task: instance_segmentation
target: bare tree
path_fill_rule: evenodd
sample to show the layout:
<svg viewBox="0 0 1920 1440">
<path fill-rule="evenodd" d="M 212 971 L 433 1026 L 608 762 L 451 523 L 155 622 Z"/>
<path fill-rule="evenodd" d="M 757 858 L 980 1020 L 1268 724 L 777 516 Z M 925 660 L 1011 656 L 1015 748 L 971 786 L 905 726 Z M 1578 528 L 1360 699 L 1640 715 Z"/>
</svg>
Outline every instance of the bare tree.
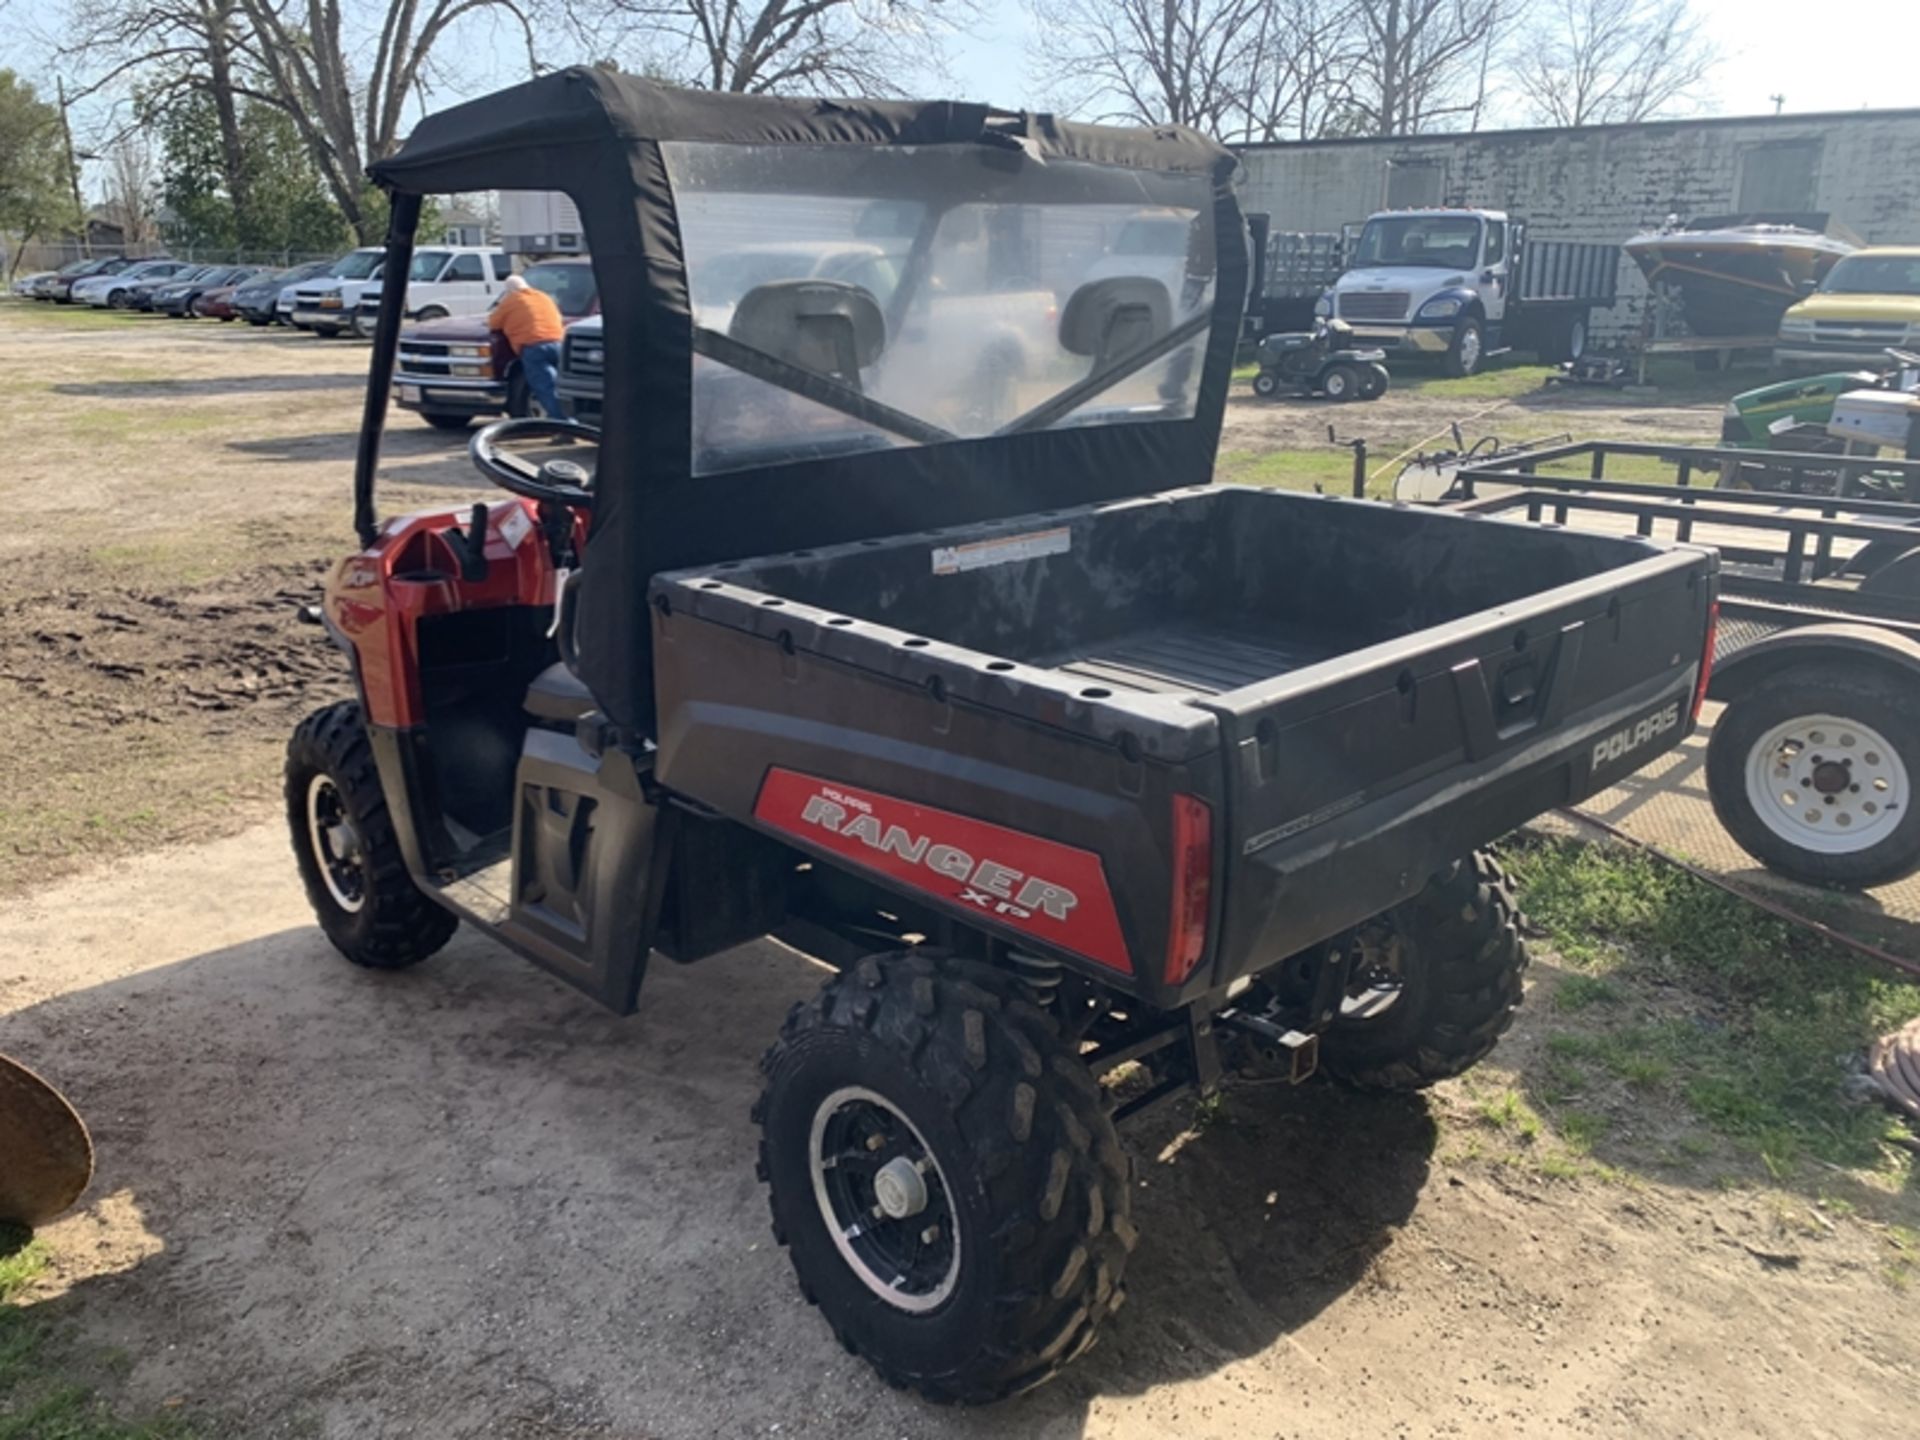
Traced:
<svg viewBox="0 0 1920 1440">
<path fill-rule="evenodd" d="M 135 127 L 117 137 L 106 150 L 107 172 L 107 210 L 121 229 L 125 243 L 130 246 L 144 246 L 159 238 L 156 208 L 158 177 L 152 146 L 145 133 Z"/>
<path fill-rule="evenodd" d="M 1304 140 L 1321 136 L 1352 109 L 1354 76 L 1358 66 L 1356 0 L 1265 0 L 1255 35 L 1247 51 L 1238 127 L 1227 138 L 1246 141 Z"/>
<path fill-rule="evenodd" d="M 1412 134 L 1439 124 L 1453 124 L 1477 115 L 1484 101 L 1482 57 L 1506 15 L 1503 0 L 1357 0 L 1358 30 L 1364 42 L 1359 49 L 1353 88 L 1353 128 L 1375 135 Z"/>
<path fill-rule="evenodd" d="M 1544 0 L 1534 11 L 1528 42 L 1513 55 L 1513 78 L 1539 120 L 1559 126 L 1635 122 L 1687 107 L 1688 96 L 1702 85 L 1718 58 L 1688 0 Z"/>
<path fill-rule="evenodd" d="M 211 97 L 219 124 L 225 186 L 239 214 L 249 213 L 251 189 L 236 102 L 237 75 L 245 66 L 244 49 L 250 36 L 236 0 L 77 0 L 60 54 L 65 58 L 100 66 L 80 96 L 95 94 L 129 80 L 137 83 L 140 99 L 133 122 L 113 124 L 113 133 L 100 142 L 110 150 L 131 129 L 188 94 L 203 93 Z"/>
<path fill-rule="evenodd" d="M 941 68 L 941 39 L 972 13 L 972 0 L 602 0 L 602 4 L 568 0 L 568 16 L 590 53 L 625 56 L 639 72 L 676 84 L 738 93 L 825 92 L 835 90 L 898 93 L 905 78 Z"/>
<path fill-rule="evenodd" d="M 335 203 L 364 244 L 376 238 L 377 216 L 369 210 L 365 166 L 392 153 L 399 146 L 409 96 L 424 88 L 428 58 L 461 18 L 488 11 L 517 19 L 525 37 L 530 71 L 537 69 L 532 26 L 521 0 L 370 0 L 348 15 L 344 0 L 236 0 L 249 29 L 247 54 L 261 81 L 234 88 L 279 107 L 293 118 Z M 363 71 L 354 62 L 370 49 L 372 66 Z"/>
<path fill-rule="evenodd" d="M 1232 128 L 1230 117 L 1246 113 L 1249 70 L 1275 35 L 1269 26 L 1274 0 L 1027 0 L 1039 37 L 1039 53 L 1057 89 L 1059 107 L 1098 119 L 1140 124 L 1179 123 L 1222 135 Z"/>
</svg>

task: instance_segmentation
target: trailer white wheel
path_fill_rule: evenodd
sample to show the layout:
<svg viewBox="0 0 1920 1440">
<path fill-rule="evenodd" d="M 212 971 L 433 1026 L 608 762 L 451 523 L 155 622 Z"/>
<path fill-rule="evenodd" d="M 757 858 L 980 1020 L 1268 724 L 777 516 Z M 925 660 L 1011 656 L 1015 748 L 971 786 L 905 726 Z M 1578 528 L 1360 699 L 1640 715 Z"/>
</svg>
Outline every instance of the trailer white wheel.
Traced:
<svg viewBox="0 0 1920 1440">
<path fill-rule="evenodd" d="M 1893 833 L 1911 802 L 1909 773 L 1893 744 L 1875 729 L 1854 720 L 1827 713 L 1791 718 L 1766 730 L 1749 748 L 1746 767 L 1747 798 L 1763 824 L 1787 842 L 1820 855 L 1845 855 L 1867 850 Z"/>
<path fill-rule="evenodd" d="M 1920 679 L 1893 661 L 1808 644 L 1809 657 L 1758 675 L 1730 698 L 1711 731 L 1705 777 L 1715 813 L 1733 841 L 1769 869 L 1807 884 L 1861 890 L 1889 883 L 1920 871 L 1920 815 L 1911 792 L 1920 759 Z"/>
</svg>

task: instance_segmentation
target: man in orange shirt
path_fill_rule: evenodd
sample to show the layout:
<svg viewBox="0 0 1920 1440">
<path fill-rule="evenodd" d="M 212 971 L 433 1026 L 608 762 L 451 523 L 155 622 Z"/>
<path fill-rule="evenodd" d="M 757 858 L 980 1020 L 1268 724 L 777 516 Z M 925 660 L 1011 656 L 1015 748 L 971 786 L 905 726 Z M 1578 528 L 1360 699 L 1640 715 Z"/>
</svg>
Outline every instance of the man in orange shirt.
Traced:
<svg viewBox="0 0 1920 1440">
<path fill-rule="evenodd" d="M 514 275 L 505 280 L 505 292 L 488 317 L 489 330 L 501 332 L 520 362 L 530 391 L 549 418 L 564 418 L 557 392 L 556 383 L 565 324 L 555 301 L 545 293 L 530 286 L 522 276 Z"/>
</svg>

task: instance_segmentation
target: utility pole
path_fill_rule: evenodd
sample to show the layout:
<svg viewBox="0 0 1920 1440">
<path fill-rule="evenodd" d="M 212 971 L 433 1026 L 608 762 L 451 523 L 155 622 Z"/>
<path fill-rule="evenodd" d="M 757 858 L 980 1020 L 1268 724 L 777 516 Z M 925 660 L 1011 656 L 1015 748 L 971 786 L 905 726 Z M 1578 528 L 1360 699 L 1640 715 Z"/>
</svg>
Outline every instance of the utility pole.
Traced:
<svg viewBox="0 0 1920 1440">
<path fill-rule="evenodd" d="M 73 204 L 83 256 L 90 257 L 90 235 L 81 195 L 79 174 L 68 113 L 68 102 L 65 94 L 63 77 L 56 76 L 57 97 L 63 133 L 67 166 Z"/>
<path fill-rule="evenodd" d="M 1767 97 L 1774 102 L 1775 109 L 1774 112 L 1776 116 L 1781 114 L 1786 96 L 1783 94 L 1774 94 Z"/>
</svg>

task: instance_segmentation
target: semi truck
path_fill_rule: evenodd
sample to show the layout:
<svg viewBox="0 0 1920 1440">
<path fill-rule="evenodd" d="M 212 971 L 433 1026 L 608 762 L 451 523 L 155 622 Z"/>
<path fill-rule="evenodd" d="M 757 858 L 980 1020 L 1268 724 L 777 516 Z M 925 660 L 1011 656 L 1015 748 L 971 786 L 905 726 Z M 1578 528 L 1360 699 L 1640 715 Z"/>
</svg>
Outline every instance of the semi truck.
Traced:
<svg viewBox="0 0 1920 1440">
<path fill-rule="evenodd" d="M 1527 223 L 1499 210 L 1449 208 L 1383 211 L 1368 218 L 1347 254 L 1345 270 L 1319 300 L 1315 313 L 1351 323 L 1360 343 L 1379 346 L 1396 355 L 1427 355 L 1439 359 L 1451 376 L 1473 374 L 1488 358 L 1509 351 L 1530 351 L 1551 364 L 1578 359 L 1586 348 L 1591 311 L 1611 307 L 1617 299 L 1618 246 L 1533 239 Z"/>
</svg>

